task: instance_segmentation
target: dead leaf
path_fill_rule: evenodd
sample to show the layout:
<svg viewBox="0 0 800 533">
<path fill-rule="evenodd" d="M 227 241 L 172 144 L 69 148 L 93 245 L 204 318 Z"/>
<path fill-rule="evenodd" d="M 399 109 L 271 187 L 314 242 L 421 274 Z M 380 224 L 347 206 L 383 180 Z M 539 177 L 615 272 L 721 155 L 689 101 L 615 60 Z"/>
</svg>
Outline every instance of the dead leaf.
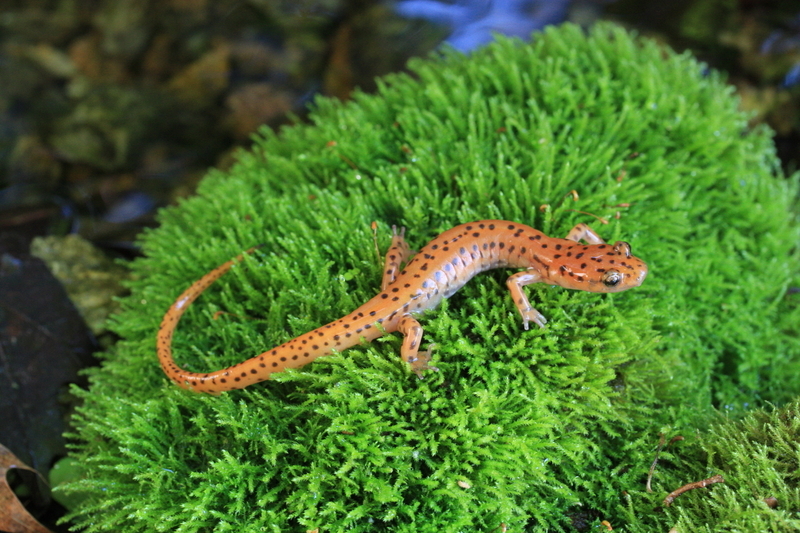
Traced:
<svg viewBox="0 0 800 533">
<path fill-rule="evenodd" d="M 9 450 L 0 443 L 0 531 L 11 533 L 53 533 L 28 513 L 11 488 L 6 477 L 7 472 L 12 468 L 27 470 L 35 473 L 41 477 L 39 473 L 22 462 Z"/>
</svg>

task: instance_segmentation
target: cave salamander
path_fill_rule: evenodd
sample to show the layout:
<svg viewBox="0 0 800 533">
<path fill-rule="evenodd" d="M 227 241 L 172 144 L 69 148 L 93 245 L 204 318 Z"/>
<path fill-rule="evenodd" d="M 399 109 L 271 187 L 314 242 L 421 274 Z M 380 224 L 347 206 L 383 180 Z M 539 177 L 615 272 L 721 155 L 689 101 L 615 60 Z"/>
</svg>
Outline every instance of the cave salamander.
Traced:
<svg viewBox="0 0 800 533">
<path fill-rule="evenodd" d="M 222 264 L 195 282 L 178 297 L 163 317 L 157 336 L 157 354 L 165 374 L 179 386 L 199 392 L 214 394 L 245 387 L 269 379 L 273 373 L 302 366 L 320 357 L 344 350 L 362 342 L 369 342 L 387 333 L 399 331 L 403 335 L 400 356 L 419 377 L 429 368 L 430 350 L 420 352 L 423 330 L 415 315 L 431 309 L 456 292 L 478 273 L 495 268 L 525 269 L 510 275 L 506 283 L 525 328 L 532 322 L 544 328 L 546 318 L 531 305 L 523 289 L 527 285 L 539 282 L 571 289 L 605 293 L 622 291 L 641 285 L 648 272 L 646 263 L 631 254 L 630 244 L 620 241 L 607 245 L 587 224 L 577 224 L 564 239 L 552 238 L 533 228 L 519 223 L 500 220 L 483 220 L 459 225 L 442 233 L 413 255 L 404 237 L 404 229 L 397 231 L 394 227 L 391 245 L 386 255 L 381 290 L 377 295 L 347 315 L 230 367 L 207 373 L 189 372 L 179 367 L 173 359 L 171 345 L 173 333 L 183 312 L 209 285 L 228 271 L 242 256 Z"/>
</svg>

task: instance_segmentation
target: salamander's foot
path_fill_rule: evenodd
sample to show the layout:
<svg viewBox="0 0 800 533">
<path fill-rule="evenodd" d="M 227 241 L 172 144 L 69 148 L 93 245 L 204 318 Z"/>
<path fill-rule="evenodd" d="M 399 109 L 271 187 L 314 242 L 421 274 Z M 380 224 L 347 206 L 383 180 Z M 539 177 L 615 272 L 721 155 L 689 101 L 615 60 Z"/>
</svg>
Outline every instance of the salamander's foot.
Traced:
<svg viewBox="0 0 800 533">
<path fill-rule="evenodd" d="M 529 330 L 529 322 L 533 322 L 537 324 L 540 328 L 544 328 L 548 320 L 537 310 L 534 308 L 530 307 L 526 309 L 519 309 L 523 319 L 523 325 L 525 330 Z"/>
<path fill-rule="evenodd" d="M 431 358 L 431 353 L 436 344 L 431 344 L 425 352 L 418 353 L 415 359 L 407 361 L 410 366 L 412 371 L 416 374 L 419 379 L 424 379 L 423 372 L 424 370 L 439 371 L 437 367 L 429 365 Z"/>
</svg>

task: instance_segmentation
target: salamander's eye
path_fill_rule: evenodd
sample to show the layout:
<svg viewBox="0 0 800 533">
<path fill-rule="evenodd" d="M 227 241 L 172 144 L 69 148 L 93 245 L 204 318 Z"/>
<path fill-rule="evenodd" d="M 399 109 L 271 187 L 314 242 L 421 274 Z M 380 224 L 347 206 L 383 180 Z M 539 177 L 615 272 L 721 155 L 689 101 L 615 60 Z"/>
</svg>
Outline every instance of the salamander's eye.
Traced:
<svg viewBox="0 0 800 533">
<path fill-rule="evenodd" d="M 623 276 L 620 272 L 616 270 L 610 269 L 604 273 L 602 278 L 602 282 L 605 286 L 610 288 L 615 287 L 623 280 Z"/>
<path fill-rule="evenodd" d="M 627 258 L 631 258 L 631 249 L 630 245 L 626 242 L 622 241 L 618 241 L 614 244 L 613 248 L 615 252 L 625 256 Z"/>
</svg>

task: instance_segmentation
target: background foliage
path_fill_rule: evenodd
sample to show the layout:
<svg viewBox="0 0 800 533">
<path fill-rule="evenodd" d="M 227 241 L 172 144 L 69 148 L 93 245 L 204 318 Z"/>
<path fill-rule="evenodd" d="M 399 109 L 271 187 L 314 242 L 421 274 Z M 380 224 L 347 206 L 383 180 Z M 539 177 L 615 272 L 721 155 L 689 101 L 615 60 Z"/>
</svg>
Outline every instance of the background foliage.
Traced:
<svg viewBox="0 0 800 533">
<path fill-rule="evenodd" d="M 698 502 L 653 513 L 659 501 L 697 471 L 676 459 L 703 461 L 704 433 L 691 434 L 722 412 L 736 416 L 754 406 L 786 401 L 800 391 L 797 296 L 788 292 L 798 273 L 797 230 L 791 209 L 797 180 L 782 178 L 766 128 L 750 129 L 729 89 L 700 63 L 603 24 L 586 35 L 572 25 L 546 31 L 531 46 L 505 38 L 468 56 L 455 54 L 413 63 L 413 74 L 385 77 L 376 96 L 359 95 L 349 104 L 319 99 L 310 125 L 268 131 L 229 173 L 211 172 L 195 197 L 161 213 L 162 226 L 143 239 L 147 257 L 134 263 L 138 279 L 113 327 L 124 338 L 96 371 L 76 422 L 75 455 L 87 465 L 87 477 L 71 487 L 91 495 L 71 519 L 87 531 L 412 531 L 493 531 L 504 525 L 511 531 L 579 531 L 609 519 L 616 528 L 645 531 L 671 526 L 677 519 L 708 521 Z M 590 222 L 608 240 L 627 240 L 652 269 L 642 288 L 605 297 L 544 286 L 531 288 L 532 299 L 550 321 L 546 330 L 524 331 L 503 284 L 508 271 L 483 274 L 422 321 L 440 371 L 420 381 L 398 361 L 400 335 L 391 335 L 245 390 L 207 398 L 170 385 L 154 359 L 155 332 L 165 308 L 192 280 L 257 242 L 265 245 L 212 287 L 182 319 L 173 343 L 180 364 L 195 372 L 228 366 L 347 313 L 377 292 L 382 266 L 371 245 L 370 221 L 378 221 L 384 248 L 391 224 L 405 225 L 413 247 L 458 223 L 483 217 L 522 221 L 553 235 L 564 235 L 576 222 Z M 690 436 L 688 444 L 667 455 L 650 496 L 642 489 L 660 432 Z M 605 226 L 583 212 L 608 219 Z M 219 309 L 233 314 L 212 320 Z"/>
</svg>

